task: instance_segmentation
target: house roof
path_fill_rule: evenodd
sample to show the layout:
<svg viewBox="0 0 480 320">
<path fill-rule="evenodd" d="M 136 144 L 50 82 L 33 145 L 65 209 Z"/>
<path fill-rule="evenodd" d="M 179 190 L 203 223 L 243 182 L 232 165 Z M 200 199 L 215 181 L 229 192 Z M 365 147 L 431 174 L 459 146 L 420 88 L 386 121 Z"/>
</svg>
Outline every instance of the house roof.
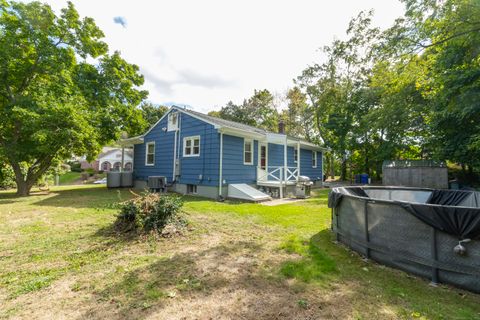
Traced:
<svg viewBox="0 0 480 320">
<path fill-rule="evenodd" d="M 126 143 L 139 143 L 143 138 L 147 134 L 165 117 L 169 114 L 171 110 L 176 110 L 184 113 L 206 122 L 218 128 L 229 128 L 235 130 L 239 130 L 243 132 L 252 133 L 259 135 L 278 135 L 278 133 L 270 131 L 260 128 L 228 120 L 223 119 L 188 109 L 176 106 L 172 106 L 171 109 L 144 134 L 140 136 L 130 138 L 122 140 Z M 317 145 L 304 139 L 288 135 L 287 134 L 287 139 L 297 141 L 303 144 L 311 147 L 326 150 L 328 148 L 324 148 Z"/>
<path fill-rule="evenodd" d="M 192 110 L 179 108 L 177 107 L 180 111 L 189 114 L 213 124 L 215 124 L 221 127 L 227 127 L 237 129 L 244 131 L 252 131 L 256 133 L 265 134 L 269 131 L 263 129 L 248 125 L 228 120 L 223 119 L 205 114 Z"/>
<path fill-rule="evenodd" d="M 99 159 L 111 154 L 118 152 L 121 152 L 121 148 L 117 148 L 105 147 L 101 150 L 103 151 L 97 156 L 97 159 Z M 133 150 L 129 149 L 125 149 L 125 154 L 131 157 L 133 157 Z"/>
</svg>

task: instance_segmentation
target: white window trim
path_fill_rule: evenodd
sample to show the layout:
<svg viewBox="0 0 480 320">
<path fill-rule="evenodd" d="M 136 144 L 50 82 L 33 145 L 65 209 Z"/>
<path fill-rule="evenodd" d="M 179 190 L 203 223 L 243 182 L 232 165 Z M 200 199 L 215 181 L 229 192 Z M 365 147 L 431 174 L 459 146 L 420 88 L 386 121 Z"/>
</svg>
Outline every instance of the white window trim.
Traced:
<svg viewBox="0 0 480 320">
<path fill-rule="evenodd" d="M 293 156 L 294 160 L 294 163 L 297 163 L 298 162 L 298 154 L 299 155 L 297 147 L 294 147 L 294 157 Z M 296 157 L 295 156 L 296 153 L 297 155 L 297 157 Z M 295 158 L 297 158 L 296 160 Z"/>
<path fill-rule="evenodd" d="M 201 152 L 201 140 L 199 135 L 195 136 L 183 137 L 183 157 L 199 157 Z M 194 154 L 186 155 L 186 142 L 187 140 L 191 140 L 191 149 L 193 154 L 193 152 L 194 140 L 198 139 L 199 141 L 199 146 L 198 144 L 199 149 L 199 153 L 198 154 Z"/>
<path fill-rule="evenodd" d="M 312 168 L 317 168 L 318 162 L 317 152 L 316 151 L 312 151 Z M 313 159 L 315 159 L 315 167 L 313 164 Z"/>
<path fill-rule="evenodd" d="M 145 166 L 154 166 L 155 164 L 155 150 L 156 152 L 155 142 L 153 141 L 146 143 L 145 156 Z M 149 145 L 153 145 L 154 146 L 153 159 L 153 163 L 148 164 L 148 147 Z"/>
<path fill-rule="evenodd" d="M 244 165 L 253 165 L 254 163 L 254 141 L 251 139 L 245 139 L 244 137 L 243 154 L 243 161 Z M 251 157 L 251 161 L 249 162 L 245 162 L 245 145 L 248 143 L 250 143 L 251 147 L 250 149 Z"/>
</svg>

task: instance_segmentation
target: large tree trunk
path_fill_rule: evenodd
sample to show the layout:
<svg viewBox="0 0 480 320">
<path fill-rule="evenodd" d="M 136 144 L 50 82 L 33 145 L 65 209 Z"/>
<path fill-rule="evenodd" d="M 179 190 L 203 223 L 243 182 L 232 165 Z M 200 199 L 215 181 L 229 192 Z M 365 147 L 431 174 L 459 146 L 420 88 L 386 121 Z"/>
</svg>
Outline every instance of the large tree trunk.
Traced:
<svg viewBox="0 0 480 320">
<path fill-rule="evenodd" d="M 347 172 L 347 158 L 345 154 L 342 158 L 341 169 L 341 175 L 340 179 L 341 181 L 345 181 L 346 180 Z"/>
<path fill-rule="evenodd" d="M 17 192 L 15 193 L 19 196 L 28 196 L 33 185 L 29 180 L 27 176 L 27 180 L 21 169 L 20 165 L 17 163 L 11 163 L 11 165 L 15 174 L 15 179 L 17 187 Z"/>
<path fill-rule="evenodd" d="M 17 188 L 16 196 L 29 196 L 33 184 L 30 183 L 21 179 L 23 180 L 16 180 Z"/>
<path fill-rule="evenodd" d="M 31 189 L 35 183 L 47 170 L 50 167 L 53 156 L 49 156 L 45 158 L 44 157 L 43 162 L 38 161 L 30 167 L 25 174 L 22 172 L 20 164 L 18 162 L 10 161 L 10 163 L 13 169 L 15 174 L 15 178 L 17 186 L 17 196 L 29 196 Z"/>
</svg>

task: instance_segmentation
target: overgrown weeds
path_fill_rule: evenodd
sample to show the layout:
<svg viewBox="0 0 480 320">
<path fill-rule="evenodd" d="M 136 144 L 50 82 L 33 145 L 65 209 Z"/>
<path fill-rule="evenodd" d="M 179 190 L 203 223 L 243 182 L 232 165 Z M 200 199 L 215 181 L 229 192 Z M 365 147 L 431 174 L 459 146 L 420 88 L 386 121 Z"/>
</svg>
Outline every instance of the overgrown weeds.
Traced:
<svg viewBox="0 0 480 320">
<path fill-rule="evenodd" d="M 182 213 L 183 199 L 178 195 L 155 193 L 147 191 L 140 195 L 136 194 L 136 198 L 123 202 L 118 205 L 120 212 L 114 224 L 115 230 L 121 233 L 135 233 L 159 235 L 165 237 L 171 237 L 182 232 L 187 225 L 187 221 Z"/>
</svg>

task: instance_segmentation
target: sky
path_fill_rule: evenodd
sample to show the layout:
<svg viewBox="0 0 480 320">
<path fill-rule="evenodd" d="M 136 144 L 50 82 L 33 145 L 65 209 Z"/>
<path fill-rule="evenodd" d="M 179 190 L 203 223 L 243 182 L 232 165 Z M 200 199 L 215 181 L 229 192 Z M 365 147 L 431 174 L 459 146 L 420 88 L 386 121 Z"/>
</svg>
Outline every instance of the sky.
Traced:
<svg viewBox="0 0 480 320">
<path fill-rule="evenodd" d="M 402 15 L 403 5 L 397 0 L 329 0 L 275 0 L 243 0 L 239 1 L 219 0 L 126 1 L 118 0 L 72 0 L 81 16 L 92 17 L 105 34 L 110 51 L 119 51 L 128 62 L 138 65 L 145 78 L 144 89 L 149 91 L 148 100 L 156 104 L 188 105 L 201 112 L 219 109 L 229 101 L 240 103 L 253 94 L 254 89 L 267 89 L 280 96 L 293 86 L 293 81 L 308 65 L 322 61 L 322 52 L 318 49 L 329 44 L 336 38 L 344 38 L 348 22 L 362 10 L 375 9 L 374 25 L 384 28 L 391 26 L 396 18 Z M 47 2 L 57 11 L 66 6 L 67 0 L 52 0 Z"/>
</svg>

